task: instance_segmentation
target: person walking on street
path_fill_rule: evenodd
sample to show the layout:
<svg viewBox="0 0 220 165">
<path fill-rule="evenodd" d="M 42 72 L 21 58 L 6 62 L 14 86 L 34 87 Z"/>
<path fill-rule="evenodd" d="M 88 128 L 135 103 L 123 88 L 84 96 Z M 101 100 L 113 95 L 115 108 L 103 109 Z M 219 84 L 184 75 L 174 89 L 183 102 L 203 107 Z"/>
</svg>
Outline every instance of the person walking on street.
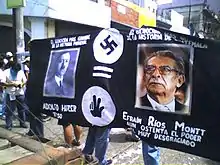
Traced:
<svg viewBox="0 0 220 165">
<path fill-rule="evenodd" d="M 10 68 L 12 63 L 13 63 L 14 59 L 14 57 L 12 53 L 11 52 L 7 52 L 5 55 L 5 58 L 0 60 L 2 61 L 0 62 L 3 62 L 3 64 L 1 64 L 1 75 L 2 75 L 1 77 L 3 78 L 1 82 L 1 89 L 2 101 L 2 105 L 1 110 L 2 108 L 1 115 L 0 113 L 1 118 L 5 120 L 6 103 L 6 94 L 5 90 L 6 86 L 10 87 L 8 86 L 13 85 L 8 83 L 7 85 L 5 78 L 2 77 L 5 77 L 5 73 L 3 71 L 6 69 Z M 4 82 L 2 81 L 5 80 Z"/>
<path fill-rule="evenodd" d="M 70 122 L 68 122 L 63 119 L 59 119 L 58 121 L 58 125 L 62 125 L 63 126 L 64 136 L 65 141 L 68 145 L 73 146 L 80 146 L 81 144 L 80 139 L 81 141 L 82 129 L 80 126 L 73 124 Z M 74 131 L 75 138 L 73 138 L 73 133 Z"/>
<path fill-rule="evenodd" d="M 27 106 L 25 102 L 24 90 L 24 86 L 26 85 L 27 80 L 25 75 L 21 68 L 20 64 L 14 61 L 9 69 L 6 69 L 4 72 L 6 76 L 6 83 L 12 84 L 12 86 L 10 86 L 6 87 L 6 94 L 7 92 L 6 99 L 6 129 L 12 130 L 12 122 L 13 114 L 17 106 L 18 114 L 18 118 L 20 123 L 20 127 L 26 128 L 28 127 L 25 122 L 26 122 L 26 115 L 25 113 L 27 109 Z"/>
<path fill-rule="evenodd" d="M 110 159 L 107 160 L 106 157 L 106 153 L 109 142 L 109 137 L 110 131 L 111 129 L 107 127 L 103 127 L 93 126 L 89 128 L 89 129 L 86 141 L 85 146 L 82 152 L 84 154 L 86 163 L 87 162 L 93 162 L 94 160 L 93 156 L 92 155 L 95 149 L 95 157 L 97 158 L 100 165 L 108 165 L 112 163 L 112 160 Z"/>
</svg>

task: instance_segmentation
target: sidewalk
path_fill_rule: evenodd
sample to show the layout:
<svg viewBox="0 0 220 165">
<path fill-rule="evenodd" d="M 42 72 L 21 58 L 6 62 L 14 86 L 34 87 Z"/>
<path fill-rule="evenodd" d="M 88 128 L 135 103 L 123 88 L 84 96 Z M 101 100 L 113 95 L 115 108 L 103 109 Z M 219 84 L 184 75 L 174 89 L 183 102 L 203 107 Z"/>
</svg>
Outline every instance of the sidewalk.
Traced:
<svg viewBox="0 0 220 165">
<path fill-rule="evenodd" d="M 126 136 L 124 129 L 112 129 L 110 136 L 110 141 L 107 153 L 107 157 L 113 159 L 113 164 L 127 165 L 130 164 L 138 164 L 142 165 L 143 163 L 141 146 L 141 142 L 126 142 L 125 139 L 125 134 Z M 161 164 L 168 164 L 195 165 L 220 165 L 220 161 L 219 163 L 213 161 L 189 154 L 173 150 L 162 148 L 161 149 Z M 45 138 L 49 139 L 52 141 L 60 141 L 64 142 L 62 126 L 57 125 L 57 120 L 52 118 L 51 120 L 44 123 L 45 133 Z M 14 122 L 15 126 L 12 130 L 13 131 L 21 133 L 25 133 L 29 130 L 17 127 L 20 124 L 16 121 Z M 84 145 L 85 139 L 87 135 L 88 128 L 83 128 L 83 132 L 82 141 L 83 143 L 81 147 L 85 146 Z M 0 119 L 0 127 L 4 127 L 5 124 L 3 120 Z"/>
</svg>

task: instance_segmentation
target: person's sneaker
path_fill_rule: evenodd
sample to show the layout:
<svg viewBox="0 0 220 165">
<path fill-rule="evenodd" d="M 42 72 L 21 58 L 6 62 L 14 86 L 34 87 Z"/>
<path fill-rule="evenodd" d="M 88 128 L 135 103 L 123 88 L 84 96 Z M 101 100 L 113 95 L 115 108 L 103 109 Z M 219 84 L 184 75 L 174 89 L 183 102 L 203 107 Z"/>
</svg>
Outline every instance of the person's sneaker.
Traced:
<svg viewBox="0 0 220 165">
<path fill-rule="evenodd" d="M 87 164 L 88 164 L 95 161 L 95 157 L 94 159 L 93 155 L 89 155 L 88 154 L 84 155 L 86 165 Z"/>
<path fill-rule="evenodd" d="M 126 135 L 125 139 L 127 140 L 125 141 L 136 142 L 140 141 L 140 139 L 138 136 L 134 135 L 131 135 L 130 134 Z"/>
<path fill-rule="evenodd" d="M 51 120 L 51 117 L 44 114 L 41 114 L 41 120 L 44 122 Z"/>
<path fill-rule="evenodd" d="M 12 130 L 12 127 L 5 126 L 5 130 L 6 129 L 10 131 Z"/>
<path fill-rule="evenodd" d="M 112 164 L 112 160 L 110 159 L 109 158 L 106 162 L 106 165 L 108 165 Z"/>
<path fill-rule="evenodd" d="M 34 136 L 33 132 L 31 131 L 27 131 L 29 132 L 24 135 L 30 136 Z"/>
<path fill-rule="evenodd" d="M 72 142 L 72 146 L 80 146 L 81 144 L 79 140 L 77 141 L 75 138 Z"/>
</svg>

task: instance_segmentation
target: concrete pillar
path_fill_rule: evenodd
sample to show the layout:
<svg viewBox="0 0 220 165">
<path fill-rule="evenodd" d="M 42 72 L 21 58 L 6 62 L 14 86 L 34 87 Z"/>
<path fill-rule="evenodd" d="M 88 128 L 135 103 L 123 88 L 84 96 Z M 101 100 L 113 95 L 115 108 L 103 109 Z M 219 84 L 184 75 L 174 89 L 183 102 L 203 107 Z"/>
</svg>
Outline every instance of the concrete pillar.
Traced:
<svg viewBox="0 0 220 165">
<path fill-rule="evenodd" d="M 30 18 L 31 22 L 31 37 L 32 41 L 34 39 L 42 39 L 48 37 L 46 36 L 45 35 L 45 30 L 46 32 L 45 23 L 45 18 L 38 18 L 34 17 L 36 18 Z"/>
<path fill-rule="evenodd" d="M 51 19 L 47 19 L 47 21 L 46 25 L 45 25 L 47 29 L 47 34 L 45 35 L 49 38 L 55 37 L 55 20 Z"/>
</svg>

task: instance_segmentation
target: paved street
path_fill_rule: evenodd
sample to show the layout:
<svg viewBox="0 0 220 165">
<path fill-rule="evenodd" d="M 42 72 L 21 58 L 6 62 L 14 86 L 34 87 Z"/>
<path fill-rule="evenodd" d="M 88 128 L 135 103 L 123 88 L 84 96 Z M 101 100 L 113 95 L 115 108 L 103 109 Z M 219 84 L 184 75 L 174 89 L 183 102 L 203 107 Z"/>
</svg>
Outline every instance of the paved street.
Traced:
<svg viewBox="0 0 220 165">
<path fill-rule="evenodd" d="M 128 164 L 143 164 L 141 148 L 141 143 L 139 142 L 126 142 L 125 139 L 125 134 L 126 136 L 124 129 L 112 129 L 110 137 L 110 141 L 109 146 L 107 153 L 108 158 L 112 158 L 113 160 L 113 164 L 127 165 Z M 161 149 L 161 164 L 171 164 L 192 165 L 220 165 L 220 163 L 215 162 L 208 159 L 206 159 L 196 156 L 168 149 L 162 148 Z M 57 125 L 57 119 L 53 119 L 45 123 L 45 137 L 53 141 L 64 141 L 63 138 L 62 126 Z M 25 133 L 29 130 L 27 129 L 22 129 L 18 127 L 18 122 L 14 120 L 14 126 L 13 131 L 21 133 Z M 87 133 L 88 128 L 83 128 L 83 133 L 82 142 L 85 142 L 85 140 Z M 4 121 L 0 119 L 0 126 L 4 128 Z"/>
</svg>

